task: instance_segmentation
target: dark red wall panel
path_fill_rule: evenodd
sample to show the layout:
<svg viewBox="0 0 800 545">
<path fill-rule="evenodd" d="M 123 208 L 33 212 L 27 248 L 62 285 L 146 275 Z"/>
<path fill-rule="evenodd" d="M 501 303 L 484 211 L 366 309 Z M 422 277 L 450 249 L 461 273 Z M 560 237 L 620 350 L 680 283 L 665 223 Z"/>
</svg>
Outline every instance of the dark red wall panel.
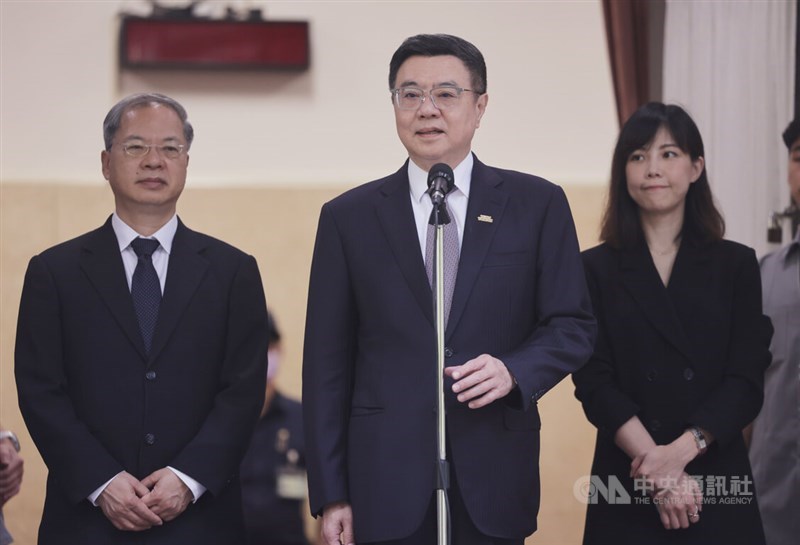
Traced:
<svg viewBox="0 0 800 545">
<path fill-rule="evenodd" d="M 308 68 L 310 54 L 308 21 L 235 21 L 192 19 L 183 20 L 125 17 L 122 21 L 120 40 L 120 64 L 127 68 L 151 68 L 301 70 Z"/>
</svg>

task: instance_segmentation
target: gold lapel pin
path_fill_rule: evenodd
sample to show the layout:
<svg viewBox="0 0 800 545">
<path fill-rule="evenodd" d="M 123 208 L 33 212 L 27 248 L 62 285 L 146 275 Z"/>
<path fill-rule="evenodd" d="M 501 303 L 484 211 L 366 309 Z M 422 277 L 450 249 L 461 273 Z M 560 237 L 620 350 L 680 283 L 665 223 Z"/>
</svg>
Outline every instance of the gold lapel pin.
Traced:
<svg viewBox="0 0 800 545">
<path fill-rule="evenodd" d="M 493 223 L 493 217 L 489 215 L 483 214 L 482 214 L 477 217 L 478 221 L 483 222 L 489 223 Z"/>
</svg>

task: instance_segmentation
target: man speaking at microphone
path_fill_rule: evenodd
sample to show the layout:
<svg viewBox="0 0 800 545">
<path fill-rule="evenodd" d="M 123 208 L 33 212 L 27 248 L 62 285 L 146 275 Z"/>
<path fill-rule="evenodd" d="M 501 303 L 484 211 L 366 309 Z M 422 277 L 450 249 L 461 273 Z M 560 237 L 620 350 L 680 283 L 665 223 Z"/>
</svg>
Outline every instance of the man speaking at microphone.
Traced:
<svg viewBox="0 0 800 545">
<path fill-rule="evenodd" d="M 449 502 L 453 545 L 519 545 L 535 530 L 539 499 L 539 418 L 536 400 L 589 358 L 596 333 L 570 210 L 562 189 L 538 177 L 486 166 L 471 153 L 471 141 L 487 106 L 485 61 L 479 50 L 464 39 L 447 35 L 417 35 L 403 42 L 390 61 L 389 84 L 398 135 L 410 158 L 396 173 L 353 189 L 322 206 L 310 278 L 303 370 L 303 398 L 311 511 L 323 517 L 322 530 L 325 544 L 433 545 L 438 541 L 435 493 L 437 348 L 432 289 L 433 238 L 428 223 L 432 208 L 428 186 L 430 169 L 441 162 L 453 168 L 454 186 L 445 197 L 451 222 L 444 227 L 445 375 L 447 450 L 450 467 Z"/>
</svg>

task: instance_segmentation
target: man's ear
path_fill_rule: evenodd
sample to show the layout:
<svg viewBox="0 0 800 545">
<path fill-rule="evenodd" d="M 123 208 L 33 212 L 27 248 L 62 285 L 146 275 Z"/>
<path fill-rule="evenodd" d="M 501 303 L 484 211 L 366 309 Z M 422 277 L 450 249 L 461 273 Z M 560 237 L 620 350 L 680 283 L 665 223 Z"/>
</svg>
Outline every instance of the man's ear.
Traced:
<svg viewBox="0 0 800 545">
<path fill-rule="evenodd" d="M 101 150 L 101 169 L 104 177 L 107 181 L 109 179 L 109 175 L 110 169 L 109 165 L 110 161 L 110 153 L 106 150 Z"/>
</svg>

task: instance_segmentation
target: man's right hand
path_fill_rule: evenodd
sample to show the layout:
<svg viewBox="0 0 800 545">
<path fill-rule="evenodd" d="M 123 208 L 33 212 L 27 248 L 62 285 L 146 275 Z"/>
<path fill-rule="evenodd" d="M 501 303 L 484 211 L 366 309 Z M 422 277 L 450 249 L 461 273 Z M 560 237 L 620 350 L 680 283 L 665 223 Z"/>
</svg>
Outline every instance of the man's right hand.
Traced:
<svg viewBox="0 0 800 545">
<path fill-rule="evenodd" d="M 150 492 L 148 488 L 127 472 L 122 472 L 113 479 L 96 500 L 97 505 L 101 508 L 104 514 L 118 530 L 139 531 L 162 525 L 163 521 L 145 505 L 141 498 Z"/>
<path fill-rule="evenodd" d="M 352 510 L 350 504 L 345 502 L 337 502 L 328 505 L 323 509 L 321 534 L 324 545 L 354 545 L 353 521 Z"/>
</svg>

